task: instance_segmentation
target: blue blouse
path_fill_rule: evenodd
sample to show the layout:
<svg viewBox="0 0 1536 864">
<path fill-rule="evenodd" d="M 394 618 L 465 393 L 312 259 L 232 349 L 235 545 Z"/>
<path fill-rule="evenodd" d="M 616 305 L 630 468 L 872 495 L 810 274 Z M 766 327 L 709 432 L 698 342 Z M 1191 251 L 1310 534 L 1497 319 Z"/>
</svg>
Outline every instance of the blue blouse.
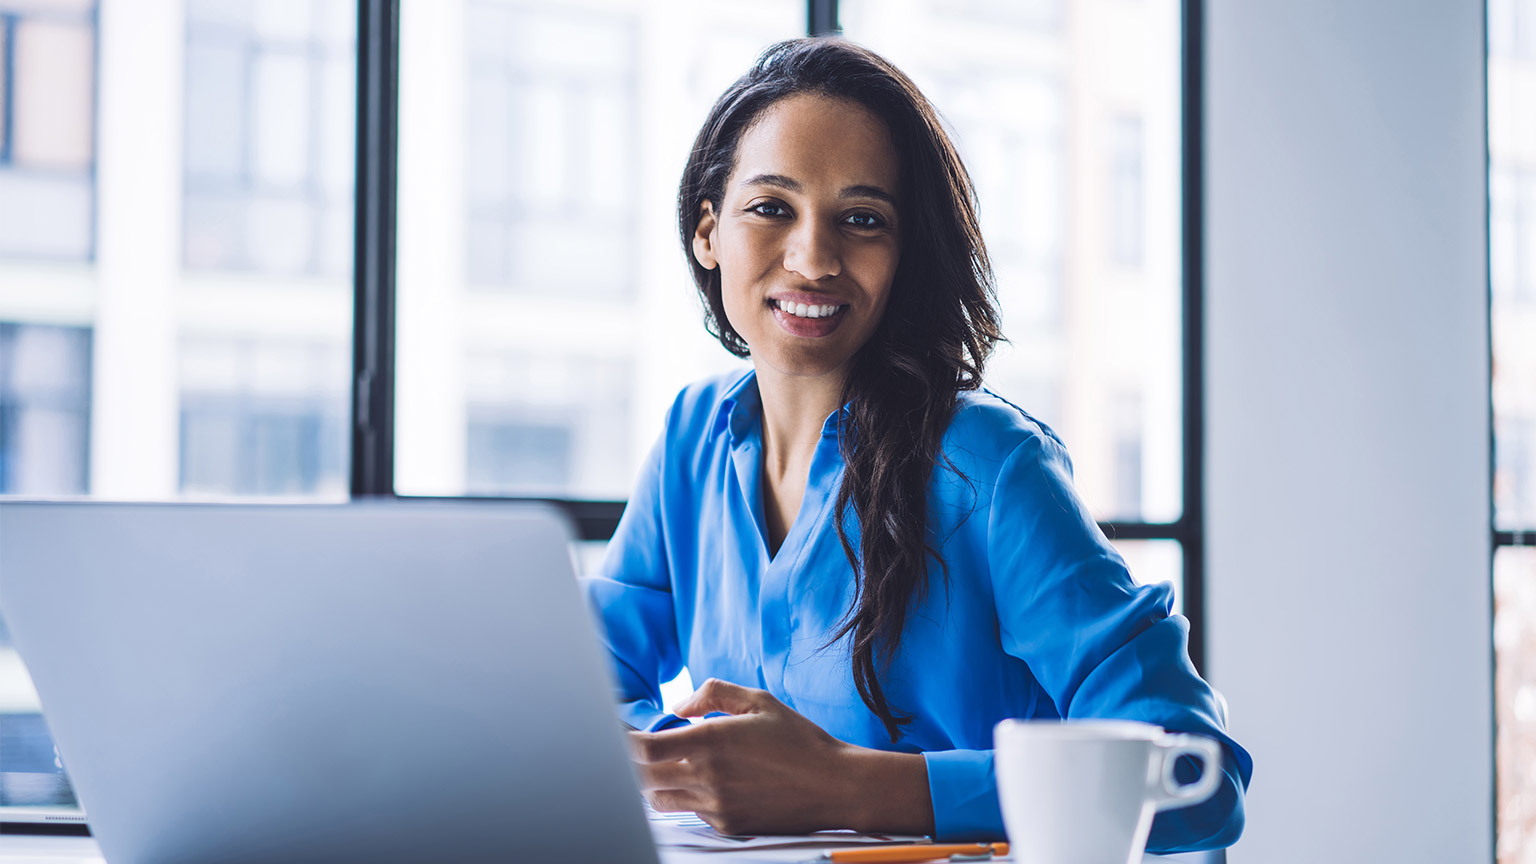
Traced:
<svg viewBox="0 0 1536 864">
<path fill-rule="evenodd" d="M 674 401 L 662 437 L 650 452 L 597 577 L 582 580 L 612 655 L 623 719 L 634 728 L 655 730 L 687 722 L 663 712 L 659 686 L 687 668 L 695 682 L 711 677 L 766 690 L 840 740 L 865 747 L 925 754 L 937 840 L 1004 838 L 992 764 L 992 726 L 1006 717 L 1134 719 L 1214 738 L 1225 747 L 1224 779 L 1215 796 L 1201 805 L 1160 813 L 1154 821 L 1148 851 L 1166 852 L 1227 846 L 1240 835 L 1252 758 L 1225 733 L 1219 699 L 1194 670 L 1187 656 L 1188 621 L 1171 613 L 1171 585 L 1138 586 L 1074 492 L 1068 455 L 1051 429 L 989 391 L 964 393 L 941 447 L 963 478 L 940 462 L 930 483 L 928 531 L 950 568 L 948 588 L 937 565 L 931 563 L 926 596 L 910 615 L 891 665 L 880 679 L 892 707 L 916 717 L 895 744 L 853 686 L 848 637 L 825 646 L 852 603 L 853 574 L 834 529 L 833 505 L 844 466 L 838 445 L 838 411 L 825 421 L 798 514 L 776 555 L 769 555 L 763 510 L 760 400 L 753 371 L 690 384 Z M 857 521 L 850 512 L 846 527 L 857 550 Z"/>
</svg>

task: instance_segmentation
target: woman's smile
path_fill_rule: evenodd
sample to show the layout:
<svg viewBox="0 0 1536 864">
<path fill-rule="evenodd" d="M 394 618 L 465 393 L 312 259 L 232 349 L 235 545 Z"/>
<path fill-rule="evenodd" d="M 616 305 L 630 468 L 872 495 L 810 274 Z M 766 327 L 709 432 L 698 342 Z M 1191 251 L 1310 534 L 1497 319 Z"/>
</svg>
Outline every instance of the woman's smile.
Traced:
<svg viewBox="0 0 1536 864">
<path fill-rule="evenodd" d="M 849 305 L 832 298 L 803 293 L 787 293 L 770 297 L 766 302 L 773 316 L 783 330 L 793 336 L 807 338 L 820 338 L 832 334 L 843 321 Z"/>
</svg>

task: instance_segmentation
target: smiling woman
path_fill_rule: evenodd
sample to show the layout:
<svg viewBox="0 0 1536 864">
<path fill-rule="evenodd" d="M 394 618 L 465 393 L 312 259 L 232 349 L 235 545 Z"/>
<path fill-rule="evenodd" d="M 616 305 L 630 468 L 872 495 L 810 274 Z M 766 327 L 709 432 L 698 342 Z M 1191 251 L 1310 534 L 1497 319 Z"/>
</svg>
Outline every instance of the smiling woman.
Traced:
<svg viewBox="0 0 1536 864">
<path fill-rule="evenodd" d="M 1209 802 L 1156 817 L 1148 847 L 1157 852 L 1231 844 L 1240 833 L 1251 759 L 1225 732 L 1217 698 L 1188 662 L 1188 621 L 1172 613 L 1170 585 L 1138 586 L 1074 492 L 1066 451 L 1049 427 L 980 386 L 986 361 L 1002 335 L 971 182 L 934 109 L 905 75 L 876 54 L 844 40 L 816 38 L 779 43 L 718 99 L 695 142 L 678 193 L 679 230 L 713 335 L 754 368 L 693 384 L 678 394 L 588 594 L 602 617 L 627 721 L 643 787 L 656 808 L 691 810 L 729 833 L 774 833 L 845 827 L 958 839 L 1003 837 L 992 766 L 992 726 L 1007 717 L 1135 719 L 1216 739 L 1223 745 L 1222 786 Z M 670 714 L 662 712 L 659 686 L 685 667 L 704 685 Z M 692 725 L 679 718 L 731 715 Z"/>
</svg>

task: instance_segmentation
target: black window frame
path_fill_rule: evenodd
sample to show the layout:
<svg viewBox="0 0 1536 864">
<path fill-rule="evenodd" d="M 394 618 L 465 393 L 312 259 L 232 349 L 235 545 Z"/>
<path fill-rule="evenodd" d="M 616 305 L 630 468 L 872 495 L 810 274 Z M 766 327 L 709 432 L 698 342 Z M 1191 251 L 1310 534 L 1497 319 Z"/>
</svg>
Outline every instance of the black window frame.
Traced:
<svg viewBox="0 0 1536 864">
<path fill-rule="evenodd" d="M 358 0 L 358 78 L 354 276 L 354 323 L 350 492 L 354 498 L 425 499 L 421 496 L 399 496 L 394 489 L 394 394 L 396 291 L 395 272 L 400 0 Z M 1204 0 L 1183 0 L 1181 7 L 1181 65 L 1182 383 L 1183 514 L 1173 522 L 1116 521 L 1099 523 L 1111 540 L 1178 542 L 1183 558 L 1183 612 L 1190 621 L 1189 655 L 1197 670 L 1205 666 L 1204 425 L 1203 71 Z M 626 502 L 609 500 L 536 499 L 552 502 L 570 517 L 581 540 L 602 541 L 612 537 Z M 839 34 L 838 0 L 806 0 L 807 35 Z M 529 499 L 502 497 L 466 497 L 453 500 L 496 501 Z"/>
</svg>

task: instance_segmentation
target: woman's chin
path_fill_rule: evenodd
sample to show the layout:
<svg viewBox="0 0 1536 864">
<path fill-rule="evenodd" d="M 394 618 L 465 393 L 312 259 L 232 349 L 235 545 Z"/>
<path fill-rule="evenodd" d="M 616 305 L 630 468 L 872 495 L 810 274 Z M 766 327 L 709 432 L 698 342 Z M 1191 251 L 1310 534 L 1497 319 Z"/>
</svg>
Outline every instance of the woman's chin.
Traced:
<svg viewBox="0 0 1536 864">
<path fill-rule="evenodd" d="M 835 376 L 840 380 L 846 369 L 849 354 L 843 351 L 781 350 L 770 349 L 759 351 L 754 347 L 752 355 L 754 365 L 760 377 L 766 372 L 780 377 L 808 382 Z"/>
</svg>

